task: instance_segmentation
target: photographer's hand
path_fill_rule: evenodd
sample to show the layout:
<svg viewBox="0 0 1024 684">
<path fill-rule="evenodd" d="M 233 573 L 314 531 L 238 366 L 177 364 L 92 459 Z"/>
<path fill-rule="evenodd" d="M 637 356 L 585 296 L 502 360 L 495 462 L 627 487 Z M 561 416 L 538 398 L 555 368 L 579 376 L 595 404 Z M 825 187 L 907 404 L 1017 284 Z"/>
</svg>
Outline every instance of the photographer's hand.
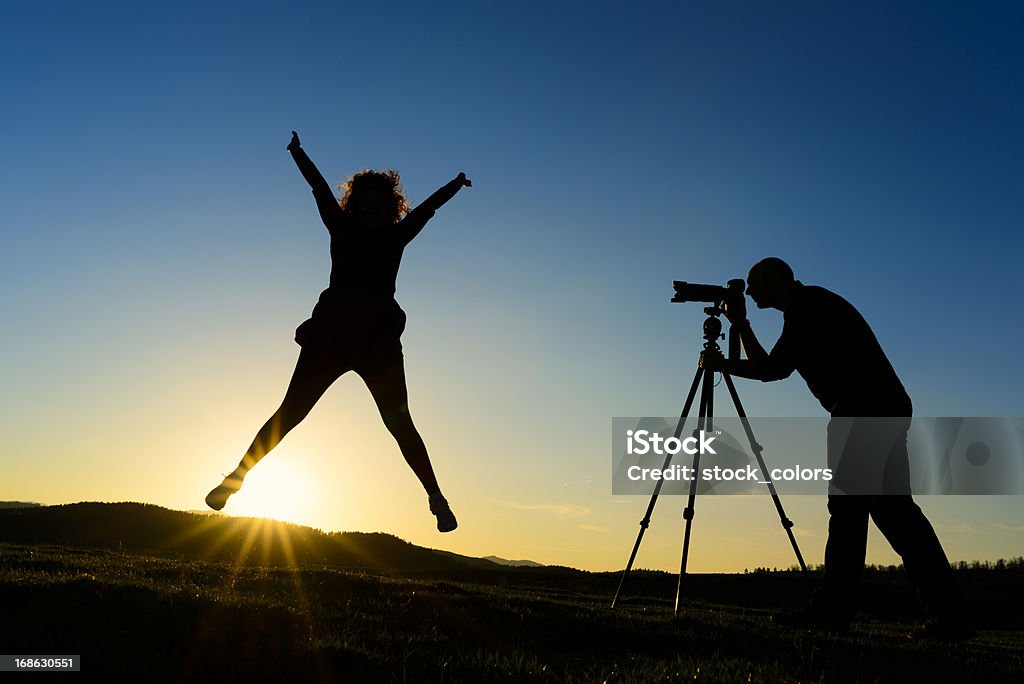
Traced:
<svg viewBox="0 0 1024 684">
<path fill-rule="evenodd" d="M 707 369 L 713 371 L 720 371 L 724 370 L 726 360 L 720 351 L 716 350 L 706 350 L 701 353 L 699 364 L 700 368 Z"/>
<path fill-rule="evenodd" d="M 741 293 L 737 294 L 724 302 L 724 311 L 727 318 L 732 324 L 741 324 L 746 322 L 747 317 L 747 313 L 745 301 L 745 296 Z"/>
</svg>

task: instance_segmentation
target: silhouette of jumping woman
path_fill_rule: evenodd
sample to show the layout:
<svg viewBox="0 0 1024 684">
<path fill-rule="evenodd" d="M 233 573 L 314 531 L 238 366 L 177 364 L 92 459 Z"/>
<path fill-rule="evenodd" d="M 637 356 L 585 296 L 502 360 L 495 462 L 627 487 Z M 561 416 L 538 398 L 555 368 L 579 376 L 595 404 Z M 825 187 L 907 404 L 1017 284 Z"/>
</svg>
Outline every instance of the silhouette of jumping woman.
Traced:
<svg viewBox="0 0 1024 684">
<path fill-rule="evenodd" d="M 366 170 L 355 175 L 344 187 L 345 192 L 340 202 L 302 147 L 295 131 L 287 148 L 312 191 L 319 213 L 329 234 L 332 265 L 329 287 L 322 292 L 310 318 L 296 329 L 295 340 L 302 348 L 281 406 L 261 428 L 235 470 L 206 496 L 209 508 L 221 511 L 230 496 L 241 489 L 245 475 L 302 420 L 334 381 L 350 369 L 360 375 L 371 392 L 384 423 L 397 442 L 404 457 L 428 494 L 430 512 L 436 516 L 438 531 L 449 532 L 457 528 L 457 521 L 439 487 L 423 442 L 410 416 L 400 336 L 405 329 L 406 315 L 394 298 L 398 271 L 404 249 L 440 207 L 471 183 L 462 172 L 410 212 L 397 172 Z"/>
</svg>

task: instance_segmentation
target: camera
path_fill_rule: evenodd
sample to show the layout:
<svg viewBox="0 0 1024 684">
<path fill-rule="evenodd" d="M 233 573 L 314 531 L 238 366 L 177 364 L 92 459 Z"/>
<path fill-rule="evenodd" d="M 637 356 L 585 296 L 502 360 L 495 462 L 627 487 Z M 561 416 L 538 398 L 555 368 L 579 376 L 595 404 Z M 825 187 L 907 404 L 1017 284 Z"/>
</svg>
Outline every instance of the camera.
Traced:
<svg viewBox="0 0 1024 684">
<path fill-rule="evenodd" d="M 676 303 L 687 302 L 704 302 L 719 306 L 727 302 L 732 301 L 737 297 L 742 297 L 745 291 L 745 283 L 743 279 L 731 279 L 726 286 L 689 283 L 682 281 L 672 281 L 675 293 L 671 300 Z"/>
</svg>

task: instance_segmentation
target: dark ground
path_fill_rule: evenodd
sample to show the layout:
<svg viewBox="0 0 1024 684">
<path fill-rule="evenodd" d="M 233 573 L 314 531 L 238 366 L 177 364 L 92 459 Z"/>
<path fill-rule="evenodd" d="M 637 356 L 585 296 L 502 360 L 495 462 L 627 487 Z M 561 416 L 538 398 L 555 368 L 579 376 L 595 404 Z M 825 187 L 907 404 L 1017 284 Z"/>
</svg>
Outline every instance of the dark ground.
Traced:
<svg viewBox="0 0 1024 684">
<path fill-rule="evenodd" d="M 980 636 L 962 644 L 919 642 L 907 638 L 918 610 L 902 571 L 868 571 L 858 621 L 850 634 L 839 636 L 775 626 L 769 614 L 783 606 L 799 607 L 807 593 L 804 579 L 792 572 L 689 576 L 684 617 L 672 617 L 675 578 L 665 573 L 635 572 L 619 609 L 608 607 L 619 575 L 554 568 L 506 568 L 473 561 L 451 564 L 448 556 L 431 565 L 418 547 L 409 546 L 405 561 L 393 537 L 369 535 L 345 542 L 362 567 L 343 567 L 326 563 L 271 564 L 276 527 L 265 538 L 258 522 L 245 522 L 263 544 L 242 544 L 232 560 L 217 552 L 209 559 L 172 550 L 145 551 L 119 540 L 104 548 L 9 539 L 31 526 L 23 516 L 17 534 L 0 519 L 0 654 L 82 655 L 82 672 L 120 680 L 155 682 L 231 681 L 330 682 L 489 682 L 493 681 L 604 682 L 700 681 L 713 682 L 1024 682 L 1024 563 L 958 569 L 958 577 L 974 607 Z M 368 560 L 389 549 L 400 569 L 373 567 Z M 66 508 L 64 516 L 81 516 L 93 509 Z"/>
</svg>

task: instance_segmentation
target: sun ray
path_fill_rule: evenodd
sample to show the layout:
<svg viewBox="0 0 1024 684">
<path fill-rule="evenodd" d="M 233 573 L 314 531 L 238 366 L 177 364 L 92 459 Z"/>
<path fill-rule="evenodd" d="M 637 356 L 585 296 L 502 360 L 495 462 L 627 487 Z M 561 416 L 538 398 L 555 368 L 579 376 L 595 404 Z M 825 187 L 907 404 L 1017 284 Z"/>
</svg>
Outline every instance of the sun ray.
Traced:
<svg viewBox="0 0 1024 684">
<path fill-rule="evenodd" d="M 259 519 L 254 519 L 250 518 L 245 520 L 249 525 L 248 533 L 242 542 L 239 547 L 238 554 L 229 571 L 227 578 L 227 587 L 232 588 L 234 584 L 246 563 L 259 535 L 266 521 Z M 244 521 L 240 520 L 237 522 L 241 523 Z"/>
<path fill-rule="evenodd" d="M 279 522 L 265 521 L 262 524 L 262 537 L 260 542 L 261 546 L 261 561 L 263 565 L 268 565 L 271 563 L 273 547 L 274 533 L 274 527 L 281 525 Z"/>
<path fill-rule="evenodd" d="M 201 521 L 194 525 L 182 530 L 176 534 L 161 541 L 161 547 L 171 551 L 180 551 L 190 546 L 192 542 L 199 542 L 200 551 L 206 559 L 215 557 L 220 550 L 224 548 L 237 531 L 232 519 L 225 516 L 214 514 L 209 514 Z M 213 538 L 206 543 L 202 543 L 208 536 Z"/>
</svg>

